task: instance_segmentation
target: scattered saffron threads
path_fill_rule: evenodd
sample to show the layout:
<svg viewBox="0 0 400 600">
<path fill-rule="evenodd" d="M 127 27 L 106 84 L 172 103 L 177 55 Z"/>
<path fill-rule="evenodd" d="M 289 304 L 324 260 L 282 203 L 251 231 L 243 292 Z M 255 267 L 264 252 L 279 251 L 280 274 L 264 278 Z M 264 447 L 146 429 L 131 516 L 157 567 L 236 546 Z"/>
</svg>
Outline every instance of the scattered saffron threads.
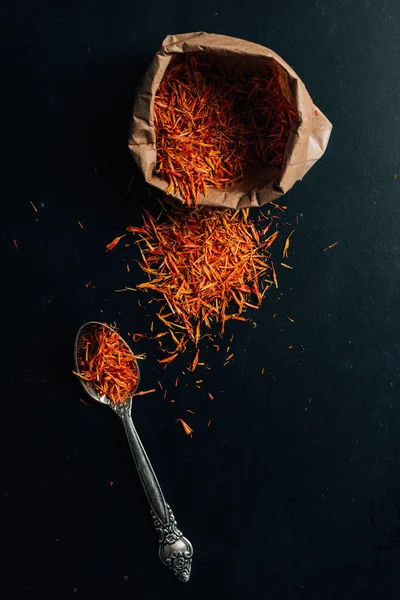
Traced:
<svg viewBox="0 0 400 600">
<path fill-rule="evenodd" d="M 200 351 L 201 350 L 197 349 L 196 353 L 192 362 L 190 366 L 189 365 L 189 370 L 193 372 L 196 368 L 198 364 L 199 355 Z"/>
<path fill-rule="evenodd" d="M 324 247 L 324 251 L 328 251 L 327 250 L 332 248 L 336 246 L 336 244 L 337 246 L 339 242 L 336 242 L 330 245 L 325 248 Z"/>
<path fill-rule="evenodd" d="M 286 263 L 281 262 L 281 265 L 286 268 L 289 269 L 293 270 L 294 267 L 286 264 Z"/>
<path fill-rule="evenodd" d="M 173 399 L 169 401 L 172 403 L 175 403 L 175 400 Z"/>
<path fill-rule="evenodd" d="M 132 397 L 145 395 L 156 392 L 156 389 L 152 389 L 150 390 L 142 391 L 132 394 Z"/>
<path fill-rule="evenodd" d="M 394 180 L 398 179 L 397 178 L 397 173 L 395 173 L 394 176 Z"/>
<path fill-rule="evenodd" d="M 264 299 L 266 291 L 273 283 L 273 267 L 271 261 L 270 245 L 278 237 L 267 232 L 265 236 L 260 233 L 257 241 L 252 230 L 255 222 L 250 218 L 248 209 L 235 211 L 204 207 L 186 208 L 168 200 L 158 201 L 164 211 L 158 221 L 146 209 L 141 227 L 127 227 L 128 231 L 136 236 L 142 259 L 139 264 L 147 279 L 135 287 L 142 292 L 154 294 L 160 306 L 157 318 L 168 331 L 174 345 L 169 349 L 173 354 L 185 352 L 189 341 L 197 345 L 214 323 L 219 323 L 221 334 L 225 332 L 226 323 L 230 320 L 249 321 L 243 314 L 250 309 L 258 309 Z"/>
<path fill-rule="evenodd" d="M 274 313 L 273 318 L 276 318 L 277 314 L 278 313 Z"/>
<path fill-rule="evenodd" d="M 120 405 L 125 403 L 134 393 L 139 381 L 139 373 L 135 355 L 131 351 L 129 347 L 119 335 L 116 330 L 105 327 L 89 328 L 87 333 L 83 332 L 79 340 L 77 354 L 78 372 L 74 372 L 81 380 L 90 382 L 91 386 L 95 388 L 99 396 L 105 395 L 115 404 Z"/>
<path fill-rule="evenodd" d="M 229 340 L 230 342 L 231 344 L 234 338 L 234 334 L 232 334 L 230 340 Z"/>
<path fill-rule="evenodd" d="M 193 411 L 188 409 L 185 411 L 192 414 L 197 414 Z"/>
<path fill-rule="evenodd" d="M 282 258 L 288 258 L 288 251 L 290 244 L 290 239 L 293 234 L 295 230 L 293 230 L 287 237 L 285 241 L 284 247 L 283 249 Z"/>
<path fill-rule="evenodd" d="M 138 342 L 143 338 L 147 338 L 148 336 L 146 334 L 134 333 L 133 335 L 132 333 L 132 338 L 133 342 L 137 343 Z"/>
<path fill-rule="evenodd" d="M 77 221 L 79 226 L 80 226 L 81 229 L 85 229 L 84 228 L 81 222 L 82 221 L 77 220 L 79 221 Z"/>
<path fill-rule="evenodd" d="M 158 362 L 162 364 L 167 364 L 173 361 L 178 355 L 178 353 L 176 353 L 172 355 L 163 359 L 159 359 Z"/>
<path fill-rule="evenodd" d="M 265 247 L 267 248 L 271 246 L 277 237 L 279 232 L 277 231 L 275 231 L 272 235 L 268 237 L 268 238 L 265 242 Z"/>
<path fill-rule="evenodd" d="M 130 272 L 130 267 L 128 263 L 126 263 L 126 268 L 127 272 Z"/>
<path fill-rule="evenodd" d="M 30 203 L 36 213 L 38 212 L 38 211 L 35 205 L 31 200 Z"/>
<path fill-rule="evenodd" d="M 259 164 L 281 169 L 287 142 L 297 115 L 288 98 L 288 94 L 283 94 L 281 83 L 285 73 L 279 73 L 266 62 L 259 62 L 253 72 L 245 76 L 237 66 L 204 53 L 189 53 L 174 56 L 167 69 L 156 94 L 154 106 L 154 118 L 157 153 L 156 174 L 169 182 L 166 194 L 176 193 L 189 205 L 197 202 L 201 195 L 205 196 L 209 188 L 224 188 L 243 179 L 243 171 L 247 164 Z"/>
<path fill-rule="evenodd" d="M 211 419 L 210 421 L 209 419 L 207 427 L 208 426 L 209 427 L 211 423 Z"/>
<path fill-rule="evenodd" d="M 150 339 L 158 339 L 165 336 L 166 334 L 167 336 L 169 332 L 162 332 L 158 334 L 152 338 Z"/>
<path fill-rule="evenodd" d="M 16 239 L 13 239 L 13 241 L 14 245 L 17 250 L 19 249 L 18 243 L 17 243 Z"/>
<path fill-rule="evenodd" d="M 175 387 L 177 387 L 178 386 L 179 378 L 180 377 L 176 377 L 175 383 Z"/>
<path fill-rule="evenodd" d="M 287 316 L 287 318 L 290 322 L 294 323 L 294 319 L 290 318 L 292 317 Z"/>
<path fill-rule="evenodd" d="M 215 400 L 214 399 L 213 395 L 209 392 L 208 391 L 208 395 L 211 400 Z"/>
<path fill-rule="evenodd" d="M 123 234 L 123 235 L 116 237 L 106 246 L 106 252 L 107 252 L 113 249 L 126 234 Z"/>
<path fill-rule="evenodd" d="M 261 371 L 261 374 L 264 375 L 265 370 L 264 366 Z"/>
<path fill-rule="evenodd" d="M 288 349 L 292 349 L 293 347 L 291 344 L 289 347 L 288 345 Z"/>
<path fill-rule="evenodd" d="M 273 262 L 271 263 L 272 267 L 272 271 L 273 281 L 275 285 L 276 288 L 278 288 L 278 283 L 276 273 Z"/>
<path fill-rule="evenodd" d="M 226 361 L 228 362 L 234 355 L 234 353 L 232 353 L 226 357 Z"/>
<path fill-rule="evenodd" d="M 161 390 L 163 390 L 163 387 L 160 381 L 158 380 L 157 382 Z"/>
<path fill-rule="evenodd" d="M 80 399 L 79 398 L 80 402 L 86 405 L 88 404 L 86 401 L 81 398 Z"/>
<path fill-rule="evenodd" d="M 166 398 L 167 394 L 167 390 L 165 390 L 164 393 L 164 400 Z"/>
<path fill-rule="evenodd" d="M 180 422 L 186 434 L 192 437 L 192 434 L 193 430 L 183 419 L 179 418 L 175 420 L 177 421 L 175 422 Z"/>
</svg>

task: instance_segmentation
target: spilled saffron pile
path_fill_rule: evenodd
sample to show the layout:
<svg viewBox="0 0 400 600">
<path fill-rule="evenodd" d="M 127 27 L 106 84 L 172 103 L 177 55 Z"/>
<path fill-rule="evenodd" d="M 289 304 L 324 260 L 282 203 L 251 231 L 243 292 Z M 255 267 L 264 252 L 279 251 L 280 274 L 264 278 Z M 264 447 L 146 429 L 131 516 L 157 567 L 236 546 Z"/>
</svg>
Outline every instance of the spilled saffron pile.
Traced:
<svg viewBox="0 0 400 600">
<path fill-rule="evenodd" d="M 212 209 L 207 207 L 188 207 L 176 205 L 172 200 L 160 201 L 161 212 L 156 218 L 146 210 L 143 216 L 143 223 L 140 227 L 131 226 L 126 229 L 134 235 L 141 254 L 140 267 L 147 276 L 147 280 L 137 285 L 136 289 L 155 294 L 159 301 L 157 316 L 164 331 L 155 336 L 160 338 L 168 334 L 172 347 L 159 363 L 169 363 L 185 350 L 190 340 L 197 347 L 203 336 L 208 335 L 213 324 L 217 324 L 222 335 L 228 320 L 245 321 L 251 320 L 246 314 L 246 309 L 258 309 L 267 290 L 272 286 L 278 287 L 276 272 L 271 258 L 270 247 L 278 236 L 277 219 L 263 217 L 264 223 L 256 224 L 249 216 L 249 209 L 241 210 Z M 198 348 L 189 369 L 194 371 L 200 358 Z"/>
<path fill-rule="evenodd" d="M 158 89 L 154 105 L 154 118 L 157 152 L 156 174 L 169 183 L 167 194 L 178 193 L 186 204 L 197 203 L 200 195 L 206 195 L 208 188 L 225 188 L 243 179 L 246 166 L 259 164 L 279 170 L 282 166 L 285 150 L 297 113 L 282 90 L 279 75 L 267 62 L 260 62 L 251 73 L 244 74 L 240 69 L 219 57 L 201 53 L 174 55 Z"/>
</svg>

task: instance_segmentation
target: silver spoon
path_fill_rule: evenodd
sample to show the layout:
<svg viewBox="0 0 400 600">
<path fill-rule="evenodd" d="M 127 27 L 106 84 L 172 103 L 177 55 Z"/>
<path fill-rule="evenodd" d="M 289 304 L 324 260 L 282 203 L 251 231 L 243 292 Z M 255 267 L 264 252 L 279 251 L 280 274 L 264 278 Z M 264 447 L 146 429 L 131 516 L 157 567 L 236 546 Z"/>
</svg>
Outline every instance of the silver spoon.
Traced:
<svg viewBox="0 0 400 600">
<path fill-rule="evenodd" d="M 159 535 L 159 556 L 163 564 L 170 568 L 180 581 L 187 582 L 190 578 L 193 548 L 189 540 L 184 537 L 182 533 L 177 527 L 177 523 L 170 507 L 166 502 L 156 476 L 133 423 L 131 416 L 132 397 L 121 405 L 115 405 L 107 396 L 99 394 L 90 382 L 80 379 L 85 391 L 95 400 L 111 407 L 118 416 L 122 419 L 138 473 L 144 490 L 151 509 L 151 515 L 156 529 Z M 108 326 L 99 322 L 92 321 L 84 324 L 79 330 L 76 337 L 74 346 L 75 370 L 79 374 L 78 353 L 79 343 L 82 335 L 86 336 L 97 328 L 113 330 Z M 137 387 L 132 393 L 136 392 L 140 379 L 139 366 L 136 364 L 139 377 Z M 129 350 L 133 354 L 127 343 L 121 338 L 123 342 Z"/>
</svg>

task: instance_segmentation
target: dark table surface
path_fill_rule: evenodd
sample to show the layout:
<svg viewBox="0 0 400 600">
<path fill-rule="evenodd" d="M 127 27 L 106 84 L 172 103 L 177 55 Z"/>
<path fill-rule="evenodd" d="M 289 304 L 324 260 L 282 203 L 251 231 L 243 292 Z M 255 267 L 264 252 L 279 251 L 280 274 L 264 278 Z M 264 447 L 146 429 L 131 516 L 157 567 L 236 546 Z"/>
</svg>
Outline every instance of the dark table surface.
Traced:
<svg viewBox="0 0 400 600">
<path fill-rule="evenodd" d="M 1 442 L 1 597 L 39 599 L 92 598 L 207 598 L 296 599 L 398 598 L 400 591 L 400 406 L 399 401 L 400 161 L 400 4 L 394 0 L 276 1 L 129 2 L 96 0 L 60 2 L 25 0 L 1 2 L 2 92 L 2 320 L 3 324 Z M 205 384 L 215 397 L 214 403 L 193 385 L 176 387 L 173 405 L 160 393 L 137 399 L 134 410 L 136 424 L 180 525 L 195 547 L 192 577 L 188 586 L 180 583 L 158 562 L 156 538 L 120 422 L 106 407 L 81 403 L 82 391 L 70 372 L 74 334 L 81 323 L 92 318 L 117 322 L 123 333 L 146 330 L 150 323 L 132 295 L 114 293 L 114 289 L 138 282 L 126 272 L 124 248 L 105 254 L 105 245 L 128 225 L 137 223 L 149 196 L 126 148 L 127 134 L 136 83 L 166 34 L 200 30 L 238 36 L 273 48 L 300 74 L 315 102 L 331 120 L 335 128 L 325 157 L 284 197 L 290 213 L 300 218 L 292 243 L 294 271 L 280 274 L 280 296 L 271 294 L 259 314 L 257 329 L 243 323 L 233 328 L 235 361 L 225 368 L 215 355 Z M 145 389 L 161 376 L 172 386 L 151 355 L 141 367 Z M 195 431 L 192 439 L 186 437 L 175 419 L 185 415 Z M 338 245 L 325 253 L 323 248 L 337 241 Z"/>
</svg>

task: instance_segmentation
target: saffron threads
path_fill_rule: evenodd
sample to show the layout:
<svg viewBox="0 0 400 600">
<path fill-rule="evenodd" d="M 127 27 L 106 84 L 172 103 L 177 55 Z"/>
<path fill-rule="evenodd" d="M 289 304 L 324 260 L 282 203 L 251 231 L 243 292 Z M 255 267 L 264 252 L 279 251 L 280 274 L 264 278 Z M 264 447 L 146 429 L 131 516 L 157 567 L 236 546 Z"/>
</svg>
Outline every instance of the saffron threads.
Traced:
<svg viewBox="0 0 400 600">
<path fill-rule="evenodd" d="M 290 244 L 290 239 L 293 234 L 295 230 L 293 230 L 287 237 L 285 241 L 284 247 L 283 249 L 282 258 L 288 258 L 288 251 Z"/>
<path fill-rule="evenodd" d="M 152 389 L 150 390 L 142 391 L 132 394 L 132 397 L 140 396 L 145 395 L 156 392 L 156 389 Z"/>
<path fill-rule="evenodd" d="M 324 247 L 324 251 L 326 251 L 336 246 L 336 244 L 337 246 L 339 242 L 336 242 L 330 245 L 325 248 Z"/>
<path fill-rule="evenodd" d="M 192 434 L 193 430 L 183 419 L 179 418 L 175 420 L 177 421 L 175 422 L 180 422 L 186 434 L 192 437 Z"/>
<path fill-rule="evenodd" d="M 106 252 L 107 252 L 113 249 L 126 234 L 124 234 L 113 239 L 106 247 Z"/>
<path fill-rule="evenodd" d="M 276 273 L 273 262 L 271 263 L 272 267 L 272 275 L 273 281 L 275 285 L 276 288 L 278 288 L 278 282 L 277 278 Z"/>
<path fill-rule="evenodd" d="M 192 362 L 190 366 L 189 365 L 189 370 L 193 372 L 196 368 L 198 364 L 199 354 L 200 350 L 198 348 L 196 352 L 196 353 Z"/>
<path fill-rule="evenodd" d="M 174 55 L 167 69 L 156 94 L 154 106 L 154 122 L 156 134 L 157 159 L 155 172 L 169 184 L 166 194 L 177 193 L 188 204 L 197 203 L 200 195 L 206 196 L 208 188 L 225 188 L 244 179 L 246 166 L 256 164 L 281 170 L 286 146 L 297 114 L 288 99 L 290 94 L 289 90 L 282 91 L 280 75 L 267 61 L 260 61 L 253 71 L 245 75 L 237 66 L 225 59 L 202 53 Z"/>
<path fill-rule="evenodd" d="M 161 218 L 157 221 L 147 210 L 143 216 L 143 224 L 139 227 L 128 227 L 127 230 L 136 236 L 142 260 L 138 263 L 148 279 L 136 286 L 139 291 L 155 293 L 158 297 L 159 307 L 157 317 L 160 325 L 169 332 L 169 342 L 173 344 L 170 355 L 158 361 L 165 364 L 172 362 L 178 354 L 184 352 L 189 340 L 197 347 L 201 338 L 214 323 L 218 324 L 223 335 L 227 320 L 250 321 L 245 315 L 248 309 L 254 310 L 259 308 L 268 289 L 274 284 L 278 287 L 275 270 L 271 261 L 270 247 L 279 232 L 257 231 L 253 221 L 249 216 L 249 209 L 235 211 L 202 207 L 187 208 L 165 199 L 159 202 L 163 209 Z M 199 347 L 188 370 L 195 371 L 199 360 Z M 275 221 L 269 221 L 276 228 Z"/>
<path fill-rule="evenodd" d="M 81 336 L 78 348 L 78 362 L 79 372 L 74 372 L 79 378 L 90 383 L 96 390 L 99 396 L 105 396 L 118 405 L 124 404 L 135 392 L 139 381 L 139 374 L 136 359 L 142 357 L 133 355 L 130 349 L 121 338 L 116 331 L 107 327 L 100 328 L 89 329 L 87 334 Z M 147 392 L 138 392 L 139 396 L 156 390 L 151 390 Z"/>
</svg>

